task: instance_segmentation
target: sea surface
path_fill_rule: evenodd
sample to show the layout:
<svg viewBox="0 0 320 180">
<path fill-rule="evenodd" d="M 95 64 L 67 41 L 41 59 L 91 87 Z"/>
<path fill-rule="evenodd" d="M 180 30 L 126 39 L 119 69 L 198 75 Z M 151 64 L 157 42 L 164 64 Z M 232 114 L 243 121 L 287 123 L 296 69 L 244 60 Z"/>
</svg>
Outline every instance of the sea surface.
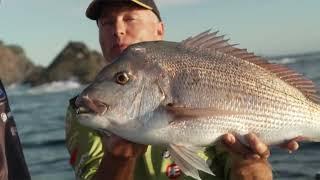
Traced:
<svg viewBox="0 0 320 180">
<path fill-rule="evenodd" d="M 85 87 L 74 81 L 66 81 L 64 82 L 56 82 L 32 88 L 27 86 L 13 85 L 6 87 L 11 107 L 17 126 L 23 146 L 26 160 L 33 180 L 53 180 L 60 179 L 69 180 L 74 179 L 73 171 L 68 163 L 69 155 L 65 147 L 65 141 L 64 122 L 65 114 L 68 103 L 68 99 L 74 96 Z M 289 154 L 284 150 L 277 148 L 272 148 L 272 154 L 270 158 L 276 180 L 310 180 L 315 179 L 315 175 L 320 171 L 320 143 L 302 143 L 299 151 Z M 286 65 L 309 77 L 320 85 L 320 52 L 318 53 L 310 53 L 301 55 L 293 55 L 274 57 L 268 57 L 272 62 Z"/>
</svg>

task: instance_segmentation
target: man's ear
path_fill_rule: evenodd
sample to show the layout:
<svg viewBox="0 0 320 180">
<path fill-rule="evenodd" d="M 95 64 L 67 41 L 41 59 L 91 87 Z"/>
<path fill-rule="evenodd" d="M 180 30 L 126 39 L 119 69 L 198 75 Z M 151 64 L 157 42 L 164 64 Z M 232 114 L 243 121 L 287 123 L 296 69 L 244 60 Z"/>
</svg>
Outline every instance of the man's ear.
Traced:
<svg viewBox="0 0 320 180">
<path fill-rule="evenodd" d="M 160 38 L 157 40 L 163 40 L 164 38 L 164 33 L 165 29 L 164 31 L 164 26 L 163 22 L 159 22 L 158 25 L 157 32 L 157 36 Z"/>
</svg>

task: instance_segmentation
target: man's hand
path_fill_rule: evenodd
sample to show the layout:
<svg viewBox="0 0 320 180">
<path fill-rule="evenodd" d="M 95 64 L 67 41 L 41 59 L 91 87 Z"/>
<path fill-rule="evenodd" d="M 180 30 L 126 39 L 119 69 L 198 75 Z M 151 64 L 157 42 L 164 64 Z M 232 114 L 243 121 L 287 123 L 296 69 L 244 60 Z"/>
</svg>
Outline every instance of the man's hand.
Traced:
<svg viewBox="0 0 320 180">
<path fill-rule="evenodd" d="M 147 146 L 130 142 L 115 135 L 109 136 L 102 136 L 102 142 L 104 151 L 104 155 L 101 162 L 98 170 L 93 179 L 96 180 L 110 179 L 117 180 L 133 180 L 135 167 L 138 157 L 145 153 Z"/>
<path fill-rule="evenodd" d="M 146 152 L 147 147 L 146 145 L 138 144 L 128 141 L 119 137 L 115 135 L 110 135 L 112 136 L 103 136 L 102 140 L 104 148 L 105 153 L 109 153 L 113 156 L 121 158 L 126 158 L 128 159 L 132 158 L 136 158 L 140 156 Z"/>
<path fill-rule="evenodd" d="M 228 151 L 243 157 L 244 158 L 255 158 L 253 159 L 262 158 L 266 159 L 269 157 L 270 153 L 268 146 L 261 141 L 255 134 L 251 133 L 245 135 L 245 139 L 249 145 L 249 147 L 246 147 L 248 146 L 242 144 L 239 140 L 235 138 L 235 136 L 229 133 L 225 134 L 222 138 L 223 143 L 227 149 Z M 299 141 L 303 140 L 303 138 L 297 137 L 280 145 L 281 148 L 286 149 L 290 152 L 295 151 L 299 148 L 298 140 Z"/>
<path fill-rule="evenodd" d="M 245 135 L 245 139 L 249 146 L 249 147 L 240 143 L 239 139 L 236 139 L 234 135 L 227 133 L 222 138 L 222 142 L 231 154 L 232 163 L 230 175 L 230 179 L 265 179 L 267 180 L 272 179 L 272 172 L 271 167 L 267 160 L 270 155 L 270 151 L 267 145 L 260 140 L 255 134 L 250 133 Z M 294 139 L 283 144 L 282 143 L 280 147 L 287 149 L 291 152 L 297 150 L 299 146 L 297 142 L 300 139 Z"/>
</svg>

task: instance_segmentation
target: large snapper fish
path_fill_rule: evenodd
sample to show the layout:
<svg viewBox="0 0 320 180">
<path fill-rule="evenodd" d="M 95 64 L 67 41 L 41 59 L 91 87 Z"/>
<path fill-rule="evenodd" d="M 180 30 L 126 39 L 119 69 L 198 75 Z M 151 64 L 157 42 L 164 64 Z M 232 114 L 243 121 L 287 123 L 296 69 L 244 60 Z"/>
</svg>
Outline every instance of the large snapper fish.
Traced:
<svg viewBox="0 0 320 180">
<path fill-rule="evenodd" d="M 249 132 L 257 134 L 262 141 L 269 145 L 277 144 L 298 137 L 303 137 L 313 141 L 320 140 L 320 112 L 319 101 L 314 83 L 295 72 L 283 66 L 269 63 L 265 60 L 243 49 L 239 49 L 230 44 L 215 32 L 206 31 L 194 37 L 189 38 L 179 43 L 163 41 L 144 42 L 132 45 L 125 50 L 113 63 L 107 66 L 99 73 L 94 82 L 83 91 L 77 100 L 79 122 L 87 126 L 112 133 L 126 139 L 137 143 L 166 146 L 173 159 L 185 174 L 200 179 L 197 169 L 212 174 L 206 163 L 206 161 L 197 155 L 198 151 L 217 142 L 222 134 L 233 133 L 240 139 Z"/>
</svg>

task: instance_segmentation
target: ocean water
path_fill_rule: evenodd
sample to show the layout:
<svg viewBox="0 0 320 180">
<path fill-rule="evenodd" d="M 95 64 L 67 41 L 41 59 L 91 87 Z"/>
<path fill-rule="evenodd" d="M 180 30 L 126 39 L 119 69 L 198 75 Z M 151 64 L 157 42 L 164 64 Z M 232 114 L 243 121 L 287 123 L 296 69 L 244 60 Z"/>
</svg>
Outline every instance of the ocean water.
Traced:
<svg viewBox="0 0 320 180">
<path fill-rule="evenodd" d="M 64 82 L 56 82 L 32 88 L 27 86 L 15 85 L 7 87 L 6 86 L 12 111 L 17 124 L 18 131 L 23 145 L 25 157 L 33 180 L 45 180 L 61 179 L 68 180 L 74 179 L 73 171 L 68 163 L 69 155 L 65 147 L 64 121 L 66 108 L 68 104 L 68 99 L 81 91 L 84 87 L 76 82 L 70 81 Z M 284 150 L 277 148 L 272 148 L 272 154 L 270 158 L 273 168 L 275 179 L 280 180 L 304 180 L 315 179 L 315 175 L 320 169 L 320 143 L 302 143 L 299 151 L 289 154 Z M 314 53 L 310 54 L 286 56 L 270 58 L 272 62 L 287 65 L 310 78 L 320 85 L 320 53 Z"/>
</svg>

